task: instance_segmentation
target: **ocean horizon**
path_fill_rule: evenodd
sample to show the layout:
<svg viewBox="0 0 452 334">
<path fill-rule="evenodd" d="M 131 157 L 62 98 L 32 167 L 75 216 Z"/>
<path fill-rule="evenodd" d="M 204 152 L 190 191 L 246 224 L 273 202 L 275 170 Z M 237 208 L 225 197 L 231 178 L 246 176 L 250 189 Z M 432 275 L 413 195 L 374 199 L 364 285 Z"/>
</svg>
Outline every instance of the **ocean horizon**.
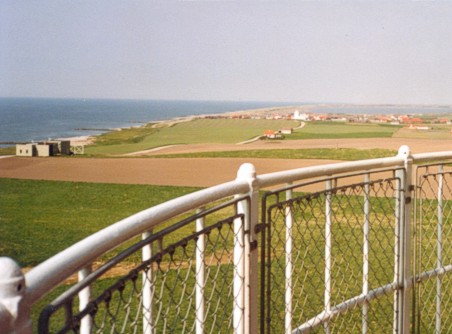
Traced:
<svg viewBox="0 0 452 334">
<path fill-rule="evenodd" d="M 309 112 L 320 113 L 367 114 L 409 113 L 414 114 L 452 114 L 452 108 L 448 106 L 433 106 L 427 107 L 405 106 L 356 106 L 344 104 L 324 104 L 289 102 L 239 101 L 205 101 L 183 100 L 129 100 L 58 98 L 0 98 L 0 143 L 11 142 L 23 142 L 40 141 L 50 139 L 97 135 L 115 129 L 142 125 L 146 123 L 172 119 L 182 117 L 210 114 L 219 114 L 228 112 L 280 106 L 296 106 L 311 105 Z"/>
</svg>

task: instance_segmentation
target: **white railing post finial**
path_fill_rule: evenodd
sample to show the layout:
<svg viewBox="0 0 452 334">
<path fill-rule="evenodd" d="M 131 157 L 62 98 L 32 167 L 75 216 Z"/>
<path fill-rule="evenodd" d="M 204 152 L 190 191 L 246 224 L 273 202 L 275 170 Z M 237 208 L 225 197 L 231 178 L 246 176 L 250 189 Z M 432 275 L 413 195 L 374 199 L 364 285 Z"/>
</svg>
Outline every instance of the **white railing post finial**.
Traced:
<svg viewBox="0 0 452 334">
<path fill-rule="evenodd" d="M 411 152 L 409 146 L 405 145 L 403 145 L 399 148 L 398 152 L 398 156 L 403 158 L 408 159 L 408 158 L 411 154 Z"/>
<path fill-rule="evenodd" d="M 25 279 L 21 269 L 17 263 L 11 259 L 6 257 L 0 257 L 0 332 L 6 334 L 32 334 L 32 329 L 30 315 L 30 310 L 25 307 L 21 307 L 21 302 L 25 294 L 26 287 L 25 283 Z"/>
</svg>

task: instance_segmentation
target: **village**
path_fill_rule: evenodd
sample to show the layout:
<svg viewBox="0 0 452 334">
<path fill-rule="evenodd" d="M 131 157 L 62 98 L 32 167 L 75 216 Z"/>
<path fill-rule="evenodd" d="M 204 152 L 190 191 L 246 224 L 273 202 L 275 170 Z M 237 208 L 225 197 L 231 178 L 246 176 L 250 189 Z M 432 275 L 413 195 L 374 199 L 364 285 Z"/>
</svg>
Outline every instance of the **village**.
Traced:
<svg viewBox="0 0 452 334">
<path fill-rule="evenodd" d="M 404 126 L 409 129 L 425 131 L 431 129 L 431 125 L 435 124 L 452 125 L 452 116 L 436 115 L 393 114 L 354 114 L 304 112 L 294 107 L 283 107 L 281 108 L 261 109 L 239 112 L 235 112 L 218 115 L 203 115 L 196 118 L 222 119 L 227 118 L 280 120 L 282 119 L 289 120 L 297 120 L 303 122 L 311 122 L 311 121 L 366 124 L 368 123 L 385 124 L 399 126 Z M 276 130 L 266 130 L 263 134 L 262 138 L 271 139 L 282 139 L 286 135 L 292 134 L 294 128 L 285 128 Z"/>
</svg>

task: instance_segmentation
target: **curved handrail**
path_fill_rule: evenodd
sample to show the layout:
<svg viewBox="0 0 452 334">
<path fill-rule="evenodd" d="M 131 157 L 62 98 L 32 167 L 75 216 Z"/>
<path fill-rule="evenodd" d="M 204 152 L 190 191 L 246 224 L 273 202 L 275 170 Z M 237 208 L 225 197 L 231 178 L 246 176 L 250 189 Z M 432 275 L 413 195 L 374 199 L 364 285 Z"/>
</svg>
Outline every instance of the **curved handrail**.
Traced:
<svg viewBox="0 0 452 334">
<path fill-rule="evenodd" d="M 334 175 L 344 173 L 391 167 L 403 167 L 405 161 L 402 156 L 399 155 L 394 157 L 373 159 L 365 160 L 361 161 L 345 162 L 295 169 L 265 174 L 257 177 L 259 186 L 263 188 L 273 186 L 280 184 L 290 183 L 295 181 L 299 181 L 311 178 L 323 176 Z"/>
<path fill-rule="evenodd" d="M 442 152 L 423 153 L 413 154 L 412 157 L 415 162 L 420 163 L 442 160 L 447 160 L 452 159 L 452 151 L 440 151 Z"/>
</svg>

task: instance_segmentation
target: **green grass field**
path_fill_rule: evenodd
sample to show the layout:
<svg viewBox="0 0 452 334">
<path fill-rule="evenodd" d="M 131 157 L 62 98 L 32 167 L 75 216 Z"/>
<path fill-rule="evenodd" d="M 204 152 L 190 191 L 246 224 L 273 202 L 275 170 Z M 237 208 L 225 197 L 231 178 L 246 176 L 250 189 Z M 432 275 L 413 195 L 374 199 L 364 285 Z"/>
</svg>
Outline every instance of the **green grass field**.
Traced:
<svg viewBox="0 0 452 334">
<path fill-rule="evenodd" d="M 129 129 L 107 133 L 98 137 L 94 145 L 86 147 L 86 154 L 122 154 L 155 148 L 156 147 L 179 144 L 214 143 L 238 143 L 262 135 L 266 129 L 276 130 L 287 127 L 293 127 L 298 126 L 299 122 L 287 120 L 263 120 L 241 119 L 198 119 L 192 121 L 179 123 L 169 127 L 163 127 L 153 128 L 151 124 L 143 128 Z"/>
<path fill-rule="evenodd" d="M 144 209 L 194 191 L 199 188 L 134 185 L 99 184 L 67 182 L 0 179 L 0 254 L 15 259 L 22 266 L 33 266 L 39 263 L 76 242 L 107 226 Z"/>
<path fill-rule="evenodd" d="M 446 126 L 447 125 L 436 125 L 427 130 L 415 130 L 407 128 L 402 128 L 394 134 L 393 138 L 408 138 L 423 139 L 448 140 L 452 140 L 452 134 L 450 129 L 450 125 Z"/>
<path fill-rule="evenodd" d="M 317 121 L 313 122 L 309 122 L 302 128 L 296 130 L 292 135 L 285 137 L 288 139 L 328 139 L 351 138 L 377 138 L 392 137 L 394 133 L 400 129 L 400 126 L 376 124 L 347 123 L 333 122 L 324 122 Z"/>
<path fill-rule="evenodd" d="M 207 143 L 238 143 L 262 135 L 265 130 L 278 130 L 284 128 L 296 128 L 300 122 L 287 120 L 220 119 L 197 119 L 192 121 L 179 123 L 166 127 L 154 127 L 150 124 L 140 128 L 125 129 L 108 133 L 98 136 L 94 145 L 86 147 L 87 155 L 122 154 L 171 145 Z M 302 129 L 297 129 L 290 135 L 285 136 L 285 140 L 302 139 L 321 139 L 356 138 L 374 138 L 391 137 L 401 127 L 376 124 L 363 124 L 328 122 L 309 122 Z"/>
<path fill-rule="evenodd" d="M 261 158 L 286 159 L 319 159 L 338 160 L 353 161 L 366 159 L 370 159 L 395 156 L 398 151 L 386 149 L 375 149 L 363 150 L 347 148 L 333 149 L 325 149 L 285 149 L 263 150 L 224 151 L 218 152 L 202 152 L 181 154 L 161 155 L 151 156 L 154 158 L 218 158 Z"/>
</svg>

